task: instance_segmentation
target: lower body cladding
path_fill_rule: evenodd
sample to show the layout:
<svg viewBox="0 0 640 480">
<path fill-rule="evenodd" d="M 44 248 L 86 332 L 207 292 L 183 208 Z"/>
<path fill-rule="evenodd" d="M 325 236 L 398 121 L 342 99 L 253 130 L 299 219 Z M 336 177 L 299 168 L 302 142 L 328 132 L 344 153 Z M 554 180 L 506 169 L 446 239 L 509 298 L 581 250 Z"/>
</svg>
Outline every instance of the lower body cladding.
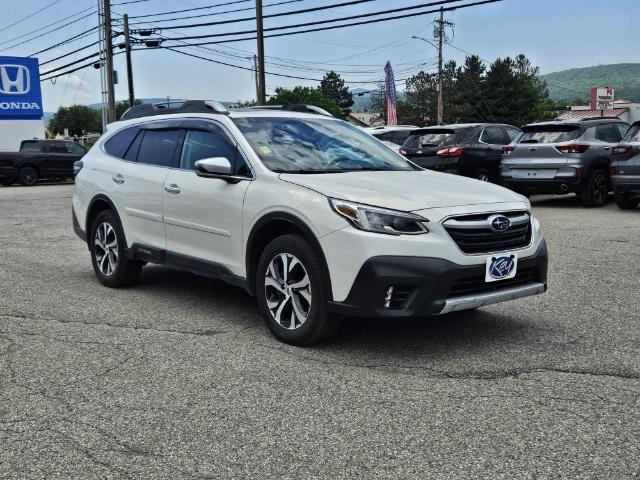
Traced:
<svg viewBox="0 0 640 480">
<path fill-rule="evenodd" d="M 620 194 L 627 195 L 640 196 L 640 175 L 614 175 L 610 177 L 611 183 L 614 191 Z"/>
<path fill-rule="evenodd" d="M 509 279 L 492 282 L 485 282 L 486 265 L 459 265 L 443 259 L 422 257 L 382 256 L 371 258 L 361 268 L 346 300 L 342 302 L 331 302 L 330 310 L 336 313 L 353 316 L 397 318 L 420 317 L 470 309 L 542 293 L 546 291 L 547 281 L 547 250 L 545 241 L 541 241 L 533 255 L 518 258 L 516 276 Z"/>
</svg>

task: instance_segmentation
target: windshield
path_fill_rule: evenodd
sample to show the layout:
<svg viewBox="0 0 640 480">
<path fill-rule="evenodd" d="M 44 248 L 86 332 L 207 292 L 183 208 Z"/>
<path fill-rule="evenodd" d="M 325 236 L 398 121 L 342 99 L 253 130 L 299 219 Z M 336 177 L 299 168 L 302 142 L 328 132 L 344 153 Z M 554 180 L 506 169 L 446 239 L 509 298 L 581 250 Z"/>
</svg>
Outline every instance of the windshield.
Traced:
<svg viewBox="0 0 640 480">
<path fill-rule="evenodd" d="M 404 143 L 402 147 L 407 148 L 434 147 L 446 146 L 455 143 L 454 138 L 459 138 L 469 130 L 467 129 L 460 129 L 457 131 L 450 129 L 442 130 L 437 130 L 413 132 Z"/>
<path fill-rule="evenodd" d="M 293 173 L 322 173 L 367 170 L 414 170 L 411 164 L 367 133 L 345 122 L 328 119 L 268 117 L 245 117 L 233 119 L 236 124 L 261 160 L 271 171 Z"/>
<path fill-rule="evenodd" d="M 569 141 L 578 138 L 580 134 L 580 129 L 576 126 L 540 126 L 542 127 L 532 128 L 530 127 L 523 131 L 522 135 L 518 139 L 518 143 L 556 143 Z"/>
<path fill-rule="evenodd" d="M 628 131 L 624 137 L 622 141 L 627 142 L 633 143 L 637 143 L 640 142 L 640 126 L 634 125 Z"/>
</svg>

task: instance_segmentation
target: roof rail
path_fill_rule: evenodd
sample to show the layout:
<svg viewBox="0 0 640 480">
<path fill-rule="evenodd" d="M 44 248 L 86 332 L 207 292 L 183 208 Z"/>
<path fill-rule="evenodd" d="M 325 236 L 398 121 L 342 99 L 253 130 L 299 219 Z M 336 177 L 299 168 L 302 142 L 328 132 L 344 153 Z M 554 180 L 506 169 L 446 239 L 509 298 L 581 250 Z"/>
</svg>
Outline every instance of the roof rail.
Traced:
<svg viewBox="0 0 640 480">
<path fill-rule="evenodd" d="M 333 117 L 331 113 L 319 107 L 313 105 L 297 104 L 290 104 L 288 105 L 272 105 L 252 106 L 246 108 L 253 109 L 282 110 L 299 112 L 316 114 Z"/>
<path fill-rule="evenodd" d="M 119 120 L 127 120 L 149 116 L 164 115 L 182 113 L 209 113 L 228 114 L 229 112 L 226 107 L 219 102 L 208 100 L 189 100 L 185 101 L 177 101 L 152 104 L 145 104 L 135 105 L 126 110 Z"/>
</svg>

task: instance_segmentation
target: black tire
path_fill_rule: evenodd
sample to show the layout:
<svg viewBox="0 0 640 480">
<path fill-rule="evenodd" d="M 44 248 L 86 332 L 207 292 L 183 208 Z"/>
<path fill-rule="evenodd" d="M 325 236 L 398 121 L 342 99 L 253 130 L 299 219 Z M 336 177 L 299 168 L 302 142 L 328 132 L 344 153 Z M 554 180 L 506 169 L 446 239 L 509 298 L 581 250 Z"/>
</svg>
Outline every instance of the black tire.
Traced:
<svg viewBox="0 0 640 480">
<path fill-rule="evenodd" d="M 478 180 L 486 182 L 490 182 L 492 181 L 492 177 L 487 169 L 478 169 L 473 173 L 472 177 Z"/>
<path fill-rule="evenodd" d="M 95 273 L 101 283 L 108 287 L 117 288 L 130 285 L 138 279 L 143 265 L 140 261 L 129 260 L 125 255 L 126 243 L 124 233 L 117 215 L 111 210 L 104 210 L 98 214 L 92 223 L 88 240 L 92 263 Z M 99 235 L 97 229 L 101 230 Z"/>
<path fill-rule="evenodd" d="M 303 346 L 314 344 L 326 340 L 335 334 L 339 328 L 341 320 L 327 312 L 328 286 L 326 269 L 323 259 L 303 237 L 296 235 L 283 235 L 272 240 L 263 251 L 258 262 L 255 281 L 257 302 L 269 328 L 278 339 L 289 344 Z M 287 257 L 286 261 L 289 266 L 285 283 L 282 255 Z M 308 287 L 296 288 L 292 285 L 304 283 L 308 279 Z M 302 322 L 297 313 L 306 314 Z M 274 266 L 270 269 L 273 260 Z M 269 304 L 274 310 L 273 314 Z"/>
<path fill-rule="evenodd" d="M 582 191 L 578 194 L 580 202 L 583 206 L 590 207 L 601 207 L 606 203 L 609 190 L 609 180 L 606 172 L 600 169 L 596 169 L 591 174 Z"/>
<path fill-rule="evenodd" d="M 32 167 L 29 166 L 21 168 L 19 172 L 17 177 L 20 184 L 24 186 L 35 186 L 38 181 L 38 173 L 36 169 Z"/>
<path fill-rule="evenodd" d="M 5 186 L 10 186 L 14 183 L 15 179 L 11 178 L 9 179 L 4 179 L 0 180 L 0 185 Z"/>
<path fill-rule="evenodd" d="M 615 194 L 615 201 L 619 208 L 622 209 L 628 210 L 632 209 L 636 209 L 640 203 L 640 199 L 628 194 L 624 194 L 617 192 Z"/>
</svg>

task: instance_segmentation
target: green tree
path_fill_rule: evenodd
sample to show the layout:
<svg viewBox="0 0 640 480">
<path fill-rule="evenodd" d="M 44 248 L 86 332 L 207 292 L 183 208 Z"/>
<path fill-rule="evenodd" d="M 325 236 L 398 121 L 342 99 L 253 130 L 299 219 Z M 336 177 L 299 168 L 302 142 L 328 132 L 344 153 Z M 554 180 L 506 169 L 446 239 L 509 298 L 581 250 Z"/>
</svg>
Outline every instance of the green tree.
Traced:
<svg viewBox="0 0 640 480">
<path fill-rule="evenodd" d="M 69 107 L 60 107 L 51 119 L 49 123 L 49 129 L 54 135 L 63 134 L 65 129 L 68 129 L 69 135 L 74 136 L 80 136 L 84 133 L 101 131 L 101 116 L 100 111 L 88 106 L 80 105 L 73 105 Z"/>
<path fill-rule="evenodd" d="M 340 107 L 334 99 L 328 98 L 317 88 L 298 86 L 292 89 L 280 88 L 276 88 L 275 95 L 271 96 L 267 103 L 270 105 L 279 105 L 304 104 L 316 106 L 322 108 L 337 117 L 342 117 L 343 113 Z"/>
<path fill-rule="evenodd" d="M 323 95 L 327 98 L 334 100 L 342 110 L 343 114 L 340 116 L 343 118 L 347 116 L 350 112 L 350 108 L 354 103 L 352 94 L 339 74 L 333 71 L 328 71 L 321 81 L 319 88 Z"/>
</svg>

